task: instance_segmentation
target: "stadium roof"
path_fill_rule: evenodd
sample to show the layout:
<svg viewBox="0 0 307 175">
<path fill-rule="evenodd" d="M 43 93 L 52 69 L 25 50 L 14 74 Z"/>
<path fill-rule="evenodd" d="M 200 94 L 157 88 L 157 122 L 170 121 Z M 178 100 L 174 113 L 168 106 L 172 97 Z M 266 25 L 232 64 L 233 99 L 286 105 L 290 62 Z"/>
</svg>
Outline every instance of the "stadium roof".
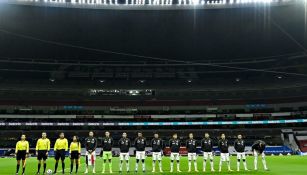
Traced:
<svg viewBox="0 0 307 175">
<path fill-rule="evenodd" d="M 300 93 L 306 85 L 306 47 L 307 31 L 305 14 L 306 10 L 303 1 L 287 1 L 287 4 L 276 5 L 248 6 L 244 4 L 244 8 L 221 8 L 214 10 L 208 10 L 201 8 L 186 10 L 118 10 L 67 8 L 45 8 L 31 2 L 25 2 L 33 5 L 0 4 L 0 77 L 3 87 L 16 87 L 16 84 L 25 86 L 33 83 L 32 87 L 51 86 L 55 88 L 85 86 L 89 88 L 103 86 L 108 89 L 117 86 L 125 88 L 158 89 L 171 89 L 175 87 L 179 90 L 190 91 L 192 86 L 194 91 L 223 92 L 227 93 L 232 90 L 236 92 L 262 91 L 275 89 L 282 90 L 281 94 L 290 92 Z M 220 7 L 228 5 L 214 4 L 208 4 Z M 68 5 L 56 4 L 64 7 Z"/>
</svg>

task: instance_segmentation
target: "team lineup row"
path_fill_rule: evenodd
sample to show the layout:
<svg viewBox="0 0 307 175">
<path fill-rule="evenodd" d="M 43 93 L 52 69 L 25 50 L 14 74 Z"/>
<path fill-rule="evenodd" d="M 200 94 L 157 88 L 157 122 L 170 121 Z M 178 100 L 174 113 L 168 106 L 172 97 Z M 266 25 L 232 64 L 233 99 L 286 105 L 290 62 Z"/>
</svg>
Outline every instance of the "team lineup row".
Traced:
<svg viewBox="0 0 307 175">
<path fill-rule="evenodd" d="M 60 133 L 59 137 L 54 144 L 55 158 L 55 164 L 54 173 L 56 175 L 59 161 L 61 159 L 62 167 L 62 172 L 64 175 L 65 165 L 64 160 L 68 149 L 71 161 L 70 172 L 72 175 L 74 163 L 75 165 L 75 172 L 78 173 L 81 154 L 81 144 L 77 136 L 73 136 L 69 149 L 68 148 L 68 141 L 65 137 L 64 133 Z M 136 153 L 135 173 L 139 168 L 138 166 L 141 161 L 142 167 L 142 171 L 145 172 L 145 162 L 146 154 L 145 150 L 146 146 L 146 140 L 141 132 L 138 132 L 137 138 L 134 141 L 133 145 L 125 132 L 122 134 L 122 138 L 118 141 L 120 152 L 120 157 L 119 172 L 121 173 L 123 169 L 123 164 L 126 163 L 126 171 L 129 172 L 129 150 L 132 145 L 135 147 Z M 40 174 L 41 165 L 43 162 L 43 173 L 46 174 L 46 162 L 50 148 L 50 141 L 47 137 L 46 132 L 43 132 L 41 138 L 37 140 L 36 149 L 36 153 L 38 161 L 38 167 L 37 174 Z M 88 167 L 92 166 L 92 172 L 95 173 L 95 164 L 96 156 L 97 140 L 94 136 L 94 132 L 90 131 L 88 136 L 85 140 L 84 146 L 86 150 L 85 159 L 86 157 L 86 167 L 85 174 L 88 173 Z M 26 159 L 29 153 L 29 145 L 25 135 L 21 135 L 21 140 L 17 142 L 15 151 L 17 162 L 16 175 L 18 175 L 21 161 L 22 161 L 22 174 L 25 175 Z M 162 167 L 162 156 L 163 150 L 166 146 L 165 141 L 162 140 L 156 132 L 153 139 L 151 140 L 153 168 L 152 172 L 155 172 L 156 163 L 158 162 L 160 172 L 163 172 Z M 110 135 L 110 132 L 107 131 L 104 138 L 102 140 L 102 146 L 103 168 L 102 173 L 105 173 L 107 162 L 109 166 L 109 172 L 112 173 L 112 149 L 114 141 Z M 169 141 L 169 145 L 171 153 L 170 172 L 174 172 L 174 162 L 177 162 L 177 172 L 180 172 L 180 148 L 182 144 L 176 133 L 175 133 Z M 213 167 L 213 142 L 207 132 L 201 142 L 201 148 L 203 152 L 203 171 L 206 171 L 206 163 L 209 158 L 211 171 L 215 171 Z M 188 139 L 185 144 L 188 154 L 188 171 L 191 172 L 192 162 L 194 162 L 194 170 L 198 173 L 197 162 L 197 140 L 194 139 L 193 133 L 190 133 Z M 226 162 L 228 171 L 232 171 L 230 167 L 229 143 L 226 138 L 225 134 L 221 134 L 221 138 L 218 142 L 218 147 L 221 153 L 219 165 L 219 171 L 221 171 L 223 162 Z M 245 142 L 240 133 L 234 143 L 234 147 L 237 153 L 237 171 L 240 171 L 240 163 L 242 160 L 245 171 L 248 171 L 246 161 Z M 266 163 L 264 151 L 266 146 L 265 142 L 258 140 L 252 146 L 252 151 L 254 155 L 254 169 L 257 170 L 258 166 L 258 156 L 261 155 L 264 169 L 268 170 Z"/>
</svg>

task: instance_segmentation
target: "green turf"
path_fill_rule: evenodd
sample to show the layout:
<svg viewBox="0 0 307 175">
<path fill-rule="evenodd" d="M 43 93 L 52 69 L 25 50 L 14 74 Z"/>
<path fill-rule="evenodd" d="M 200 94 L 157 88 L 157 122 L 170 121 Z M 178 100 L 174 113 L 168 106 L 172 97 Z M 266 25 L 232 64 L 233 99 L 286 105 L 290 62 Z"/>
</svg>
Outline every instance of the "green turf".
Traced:
<svg viewBox="0 0 307 175">
<path fill-rule="evenodd" d="M 270 170 L 271 171 L 263 171 L 261 160 L 258 161 L 259 165 L 259 170 L 255 171 L 245 172 L 242 170 L 239 172 L 226 172 L 226 164 L 223 168 L 223 173 L 217 173 L 219 172 L 212 173 L 208 172 L 204 173 L 188 173 L 186 172 L 188 168 L 187 166 L 188 162 L 186 157 L 181 157 L 181 167 L 182 173 L 169 173 L 170 167 L 169 168 L 170 161 L 169 157 L 164 157 L 163 161 L 163 165 L 164 175 L 177 174 L 183 174 L 181 175 L 189 174 L 193 175 L 200 174 L 226 174 L 245 175 L 243 174 L 252 175 L 307 175 L 307 157 L 299 156 L 267 156 L 267 164 Z M 15 171 L 16 164 L 16 160 L 12 158 L 0 158 L 0 175 L 13 175 Z M 34 175 L 37 169 L 37 162 L 35 158 L 31 158 L 27 160 L 27 164 L 26 175 Z M 146 166 L 147 170 L 146 174 L 162 174 L 160 173 L 151 173 L 152 167 L 151 157 L 146 158 Z M 119 164 L 119 160 L 117 157 L 113 159 L 113 174 L 118 174 Z M 99 158 L 97 161 L 96 174 L 101 174 L 102 168 L 102 160 Z M 47 169 L 54 169 L 54 159 L 50 158 L 47 163 Z M 232 155 L 231 160 L 231 166 L 233 170 L 236 170 L 236 157 Z M 248 157 L 247 161 L 249 170 L 253 168 L 253 157 Z M 131 157 L 130 164 L 131 175 L 133 171 L 135 166 L 135 159 Z M 85 167 L 84 162 L 84 158 L 82 158 L 81 163 L 82 164 L 80 169 L 79 174 L 84 174 Z M 70 160 L 66 158 L 66 174 L 69 174 Z M 202 160 L 200 156 L 198 159 L 198 169 L 202 171 Z M 218 162 L 220 157 L 215 157 L 215 169 L 218 170 Z M 208 162 L 207 164 L 207 169 L 210 169 Z M 59 165 L 59 170 L 61 170 L 61 165 Z M 109 166 L 106 166 L 107 171 Z M 241 165 L 241 169 L 244 167 Z M 140 172 L 139 174 L 144 174 Z M 122 168 L 125 169 L 125 166 Z M 158 166 L 156 169 L 158 170 Z M 88 174 L 91 175 L 91 173 Z"/>
</svg>

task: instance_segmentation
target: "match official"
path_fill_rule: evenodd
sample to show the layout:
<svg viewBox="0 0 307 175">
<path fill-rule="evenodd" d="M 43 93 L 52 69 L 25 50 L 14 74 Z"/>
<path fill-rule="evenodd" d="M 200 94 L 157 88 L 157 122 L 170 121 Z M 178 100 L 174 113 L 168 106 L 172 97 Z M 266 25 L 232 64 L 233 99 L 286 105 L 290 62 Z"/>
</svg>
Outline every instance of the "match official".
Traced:
<svg viewBox="0 0 307 175">
<path fill-rule="evenodd" d="M 48 153 L 50 150 L 50 141 L 47 137 L 46 131 L 42 133 L 42 138 L 38 139 L 37 143 L 36 144 L 36 152 L 38 163 L 38 169 L 36 174 L 40 174 L 41 163 L 43 159 L 44 166 L 43 164 L 43 174 L 45 174 L 46 168 L 46 161 L 48 157 Z"/>
</svg>

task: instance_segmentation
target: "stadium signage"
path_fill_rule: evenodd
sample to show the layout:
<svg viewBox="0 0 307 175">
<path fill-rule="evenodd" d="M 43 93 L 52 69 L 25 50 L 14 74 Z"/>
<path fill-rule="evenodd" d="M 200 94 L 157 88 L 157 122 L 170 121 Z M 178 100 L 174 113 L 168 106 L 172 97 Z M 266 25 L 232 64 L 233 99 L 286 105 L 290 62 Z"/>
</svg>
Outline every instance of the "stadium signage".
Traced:
<svg viewBox="0 0 307 175">
<path fill-rule="evenodd" d="M 248 125 L 269 124 L 275 124 L 296 123 L 307 123 L 307 119 L 294 119 L 290 120 L 271 120 L 249 121 L 227 121 L 205 122 L 108 122 L 102 123 L 96 122 L 75 122 L 67 123 L 69 122 L 61 123 L 59 122 L 55 123 L 37 122 L 34 123 L 30 122 L 4 122 L 0 123 L 0 126 L 187 126 L 208 125 L 239 125 L 244 124 Z"/>
</svg>

